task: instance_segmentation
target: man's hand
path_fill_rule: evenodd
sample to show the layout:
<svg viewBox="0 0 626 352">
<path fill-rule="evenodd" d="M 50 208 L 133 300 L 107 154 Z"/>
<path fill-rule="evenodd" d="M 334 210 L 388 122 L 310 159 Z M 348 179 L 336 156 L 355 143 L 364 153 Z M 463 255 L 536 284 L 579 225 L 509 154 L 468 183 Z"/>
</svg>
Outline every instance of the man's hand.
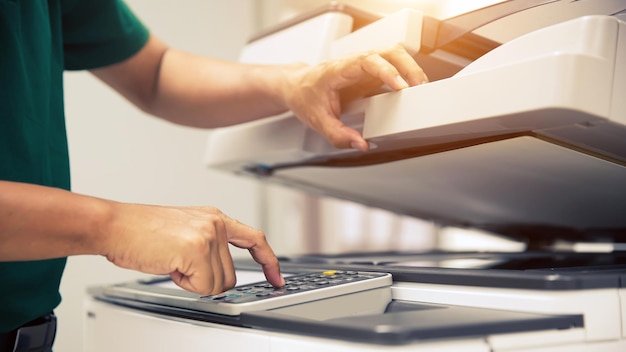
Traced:
<svg viewBox="0 0 626 352">
<path fill-rule="evenodd" d="M 82 195 L 59 189 L 22 183 L 0 181 L 0 261 L 38 260 L 85 254 L 103 255 L 118 266 L 156 275 L 170 275 L 175 283 L 187 290 L 201 294 L 216 294 L 233 287 L 236 283 L 235 272 L 228 244 L 248 249 L 255 261 L 261 265 L 268 281 L 275 286 L 284 286 L 284 281 L 280 273 L 279 263 L 262 232 L 240 223 L 212 207 L 170 207 L 128 204 Z"/>
<path fill-rule="evenodd" d="M 275 286 L 284 286 L 284 281 L 280 273 L 279 263 L 262 232 L 240 223 L 213 207 L 162 207 L 117 203 L 109 231 L 105 256 L 112 262 L 121 267 L 158 275 L 169 274 L 174 282 L 183 289 L 200 294 L 217 294 L 235 286 L 236 282 L 235 272 L 228 245 L 230 243 L 240 248 L 248 249 L 252 256 L 262 267 L 267 280 Z"/>
<path fill-rule="evenodd" d="M 323 135 L 333 145 L 338 148 L 353 148 L 361 150 L 368 150 L 368 144 L 357 131 L 344 125 L 340 120 L 342 104 L 360 97 L 366 96 L 385 84 L 394 91 L 425 83 L 428 79 L 423 71 L 414 60 L 402 46 L 397 46 L 388 50 L 380 51 L 372 51 L 335 60 L 327 61 L 312 67 L 301 67 L 289 72 L 287 82 L 283 90 L 283 95 L 287 106 L 307 125 Z"/>
</svg>

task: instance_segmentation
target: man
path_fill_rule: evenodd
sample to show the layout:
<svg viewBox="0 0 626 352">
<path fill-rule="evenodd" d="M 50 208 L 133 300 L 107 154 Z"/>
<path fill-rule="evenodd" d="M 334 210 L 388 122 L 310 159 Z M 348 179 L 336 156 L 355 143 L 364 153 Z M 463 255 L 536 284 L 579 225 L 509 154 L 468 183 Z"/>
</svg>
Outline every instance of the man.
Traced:
<svg viewBox="0 0 626 352">
<path fill-rule="evenodd" d="M 63 70 L 88 70 L 144 111 L 176 123 L 203 128 L 212 128 L 240 123 L 291 110 L 306 124 L 326 137 L 335 147 L 368 150 L 368 144 L 357 131 L 343 125 L 338 118 L 343 102 L 363 95 L 382 84 L 397 90 L 425 82 L 426 76 L 412 58 L 400 47 L 343 58 L 311 67 L 299 64 L 278 66 L 245 65 L 197 56 L 170 48 L 149 32 L 120 0 L 0 0 L 0 187 L 0 300 L 0 351 L 11 350 L 27 342 L 19 337 L 34 333 L 32 327 L 54 326 L 52 311 L 60 301 L 58 287 L 67 255 L 101 254 L 116 265 L 151 274 L 169 274 L 174 282 L 184 289 L 200 294 L 216 294 L 234 286 L 236 279 L 228 244 L 247 249 L 261 266 L 268 281 L 276 286 L 284 285 L 278 262 L 262 232 L 240 223 L 212 207 L 170 207 L 129 204 L 70 193 L 69 165 L 64 121 L 62 80 Z M 49 350 L 53 341 L 47 340 L 39 346 L 30 346 L 43 351 Z"/>
</svg>

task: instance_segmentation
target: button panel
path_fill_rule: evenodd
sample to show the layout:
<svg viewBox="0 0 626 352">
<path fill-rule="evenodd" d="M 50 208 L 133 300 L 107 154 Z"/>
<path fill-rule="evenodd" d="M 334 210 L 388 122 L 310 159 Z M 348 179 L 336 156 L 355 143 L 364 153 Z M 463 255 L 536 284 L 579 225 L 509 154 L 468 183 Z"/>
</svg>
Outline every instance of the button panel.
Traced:
<svg viewBox="0 0 626 352">
<path fill-rule="evenodd" d="M 317 290 L 326 289 L 333 287 L 372 279 L 387 276 L 386 273 L 328 270 L 329 271 L 296 275 L 285 278 L 285 286 L 277 288 L 266 282 L 260 282 L 236 287 L 221 294 L 217 295 L 200 297 L 203 300 L 215 302 L 235 304 L 252 302 Z"/>
</svg>

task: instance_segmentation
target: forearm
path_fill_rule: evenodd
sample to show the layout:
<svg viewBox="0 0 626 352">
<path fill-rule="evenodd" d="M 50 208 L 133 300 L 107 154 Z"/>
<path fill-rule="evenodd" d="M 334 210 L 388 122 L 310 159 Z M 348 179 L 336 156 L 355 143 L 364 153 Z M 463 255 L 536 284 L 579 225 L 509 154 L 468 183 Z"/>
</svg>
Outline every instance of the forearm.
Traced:
<svg viewBox="0 0 626 352">
<path fill-rule="evenodd" d="M 13 182 L 0 181 L 0 261 L 14 261 L 46 259 L 79 254 L 100 254 L 100 249 L 97 237 L 101 235 L 99 230 L 109 214 L 109 202 L 95 198 L 79 195 L 66 191 L 53 188 Z"/>
<path fill-rule="evenodd" d="M 296 69 L 300 65 L 284 66 L 268 66 L 244 65 L 195 55 L 170 49 L 164 55 L 155 92 L 155 98 L 149 112 L 173 122 L 190 126 L 211 128 L 231 125 L 281 113 L 287 109 L 281 98 L 284 80 L 288 77 L 286 71 Z"/>
<path fill-rule="evenodd" d="M 151 37 L 145 47 L 132 57 L 120 63 L 90 71 L 97 77 L 120 93 L 139 108 L 148 113 L 176 123 L 195 127 L 212 128 L 236 124 L 262 117 L 274 115 L 287 110 L 283 97 L 286 79 L 285 71 L 297 69 L 300 65 L 284 66 L 267 66 L 245 65 L 191 54 L 171 48 L 155 37 Z"/>
</svg>

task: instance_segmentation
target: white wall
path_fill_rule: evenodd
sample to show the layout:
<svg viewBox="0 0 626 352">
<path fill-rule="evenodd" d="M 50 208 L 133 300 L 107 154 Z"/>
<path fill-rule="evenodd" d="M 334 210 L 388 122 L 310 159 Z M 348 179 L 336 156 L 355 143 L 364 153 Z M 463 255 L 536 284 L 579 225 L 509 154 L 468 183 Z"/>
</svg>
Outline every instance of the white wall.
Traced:
<svg viewBox="0 0 626 352">
<path fill-rule="evenodd" d="M 200 164 L 206 141 L 206 132 L 179 127 L 147 116 L 130 105 L 86 72 L 66 74 L 66 107 L 73 187 L 75 192 L 129 202 L 181 205 L 212 205 L 253 226 L 258 226 L 257 203 L 257 185 L 251 180 L 209 171 Z M 157 35 L 173 46 L 201 54 L 235 60 L 242 46 L 256 29 L 256 0 L 214 1 L 190 0 L 128 0 L 129 4 L 151 29 Z M 142 275 L 115 267 L 103 258 L 83 256 L 70 258 L 61 287 L 63 301 L 57 311 L 60 324 L 54 351 L 69 352 L 82 351 L 82 301 L 87 286 L 109 282 L 119 282 Z"/>
</svg>

